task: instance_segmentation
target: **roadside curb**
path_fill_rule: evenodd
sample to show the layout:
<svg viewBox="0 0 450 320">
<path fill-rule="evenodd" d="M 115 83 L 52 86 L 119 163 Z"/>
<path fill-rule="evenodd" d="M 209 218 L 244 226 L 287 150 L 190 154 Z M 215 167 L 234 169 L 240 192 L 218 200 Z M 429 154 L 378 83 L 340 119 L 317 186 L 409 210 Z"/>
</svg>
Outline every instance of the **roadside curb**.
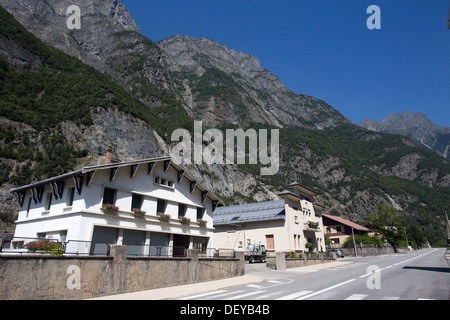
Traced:
<svg viewBox="0 0 450 320">
<path fill-rule="evenodd" d="M 252 275 L 246 275 L 238 277 L 225 279 L 198 283 L 178 286 L 155 289 L 144 291 L 134 292 L 108 296 L 98 297 L 88 300 L 166 300 L 180 298 L 184 296 L 194 295 L 213 291 L 237 285 L 242 285 L 264 281 L 264 278 Z"/>
</svg>

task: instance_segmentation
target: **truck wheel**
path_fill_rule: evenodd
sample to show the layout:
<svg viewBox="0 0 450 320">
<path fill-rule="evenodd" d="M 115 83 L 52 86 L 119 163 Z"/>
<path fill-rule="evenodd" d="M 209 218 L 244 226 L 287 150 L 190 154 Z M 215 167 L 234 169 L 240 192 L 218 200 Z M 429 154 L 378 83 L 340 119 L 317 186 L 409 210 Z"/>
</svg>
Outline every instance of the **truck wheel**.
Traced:
<svg viewBox="0 0 450 320">
<path fill-rule="evenodd" d="M 254 261 L 254 257 L 250 257 L 249 259 L 249 263 L 253 263 Z"/>
</svg>

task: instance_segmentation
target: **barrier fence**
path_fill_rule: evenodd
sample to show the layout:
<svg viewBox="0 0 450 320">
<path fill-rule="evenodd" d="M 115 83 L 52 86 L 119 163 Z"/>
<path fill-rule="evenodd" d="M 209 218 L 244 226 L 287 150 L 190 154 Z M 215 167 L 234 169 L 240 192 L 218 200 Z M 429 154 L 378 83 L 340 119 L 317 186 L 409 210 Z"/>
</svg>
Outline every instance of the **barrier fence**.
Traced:
<svg viewBox="0 0 450 320">
<path fill-rule="evenodd" d="M 8 244 L 4 245 L 0 252 L 3 254 L 27 254 L 31 251 L 27 248 L 27 244 L 37 241 L 44 241 L 58 244 L 61 249 L 59 252 L 54 252 L 54 254 L 71 255 L 105 256 L 109 255 L 109 250 L 112 245 L 116 245 L 117 243 L 96 242 L 77 240 L 59 241 L 54 239 L 32 238 L 21 238 L 15 237 L 9 248 L 7 248 Z M 132 244 L 123 244 L 127 246 L 127 256 L 142 257 L 186 257 L 188 248 L 181 246 Z M 236 254 L 234 250 L 230 249 L 203 248 L 198 250 L 200 258 L 235 258 Z M 38 250 L 32 253 L 39 254 L 52 254 L 52 252 Z"/>
</svg>

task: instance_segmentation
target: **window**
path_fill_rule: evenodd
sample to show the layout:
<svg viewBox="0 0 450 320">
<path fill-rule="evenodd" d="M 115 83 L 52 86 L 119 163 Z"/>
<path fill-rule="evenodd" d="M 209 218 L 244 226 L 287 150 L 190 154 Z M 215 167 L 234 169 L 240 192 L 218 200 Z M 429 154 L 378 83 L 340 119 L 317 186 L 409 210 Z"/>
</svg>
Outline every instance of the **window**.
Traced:
<svg viewBox="0 0 450 320">
<path fill-rule="evenodd" d="M 166 205 L 166 201 L 161 199 L 158 199 L 157 202 L 157 211 L 158 215 L 159 213 L 163 214 L 165 213 Z"/>
<path fill-rule="evenodd" d="M 105 186 L 103 197 L 103 204 L 115 204 L 116 192 L 116 190 L 110 188 L 106 188 Z"/>
<path fill-rule="evenodd" d="M 204 215 L 205 209 L 200 207 L 197 207 L 197 220 L 202 220 Z"/>
<path fill-rule="evenodd" d="M 298 220 L 298 216 L 296 215 L 295 214 L 294 219 L 295 224 L 299 224 Z"/>
<path fill-rule="evenodd" d="M 179 203 L 178 208 L 178 217 L 184 217 L 186 213 L 186 205 L 184 204 Z"/>
<path fill-rule="evenodd" d="M 266 247 L 268 250 L 272 250 L 275 249 L 274 246 L 274 235 L 266 235 Z"/>
<path fill-rule="evenodd" d="M 174 182 L 171 180 L 157 176 L 155 176 L 155 178 L 154 183 L 158 185 L 167 187 L 172 188 L 174 187 Z"/>
<path fill-rule="evenodd" d="M 342 232 L 341 226 L 336 226 L 336 231 L 338 232 Z"/>
<path fill-rule="evenodd" d="M 74 198 L 75 192 L 75 188 L 73 187 L 71 188 L 70 189 L 69 187 L 66 201 L 66 205 L 69 207 L 73 205 Z"/>
<path fill-rule="evenodd" d="M 47 193 L 45 205 L 45 210 L 48 211 L 50 210 L 52 202 L 52 197 L 53 197 L 51 192 L 49 193 Z"/>
<path fill-rule="evenodd" d="M 338 238 L 332 238 L 334 239 L 330 239 L 332 244 L 340 244 L 340 239 Z"/>
<path fill-rule="evenodd" d="M 142 195 L 134 194 L 133 193 L 132 198 L 131 210 L 136 209 L 141 209 L 143 201 L 143 199 Z"/>
</svg>

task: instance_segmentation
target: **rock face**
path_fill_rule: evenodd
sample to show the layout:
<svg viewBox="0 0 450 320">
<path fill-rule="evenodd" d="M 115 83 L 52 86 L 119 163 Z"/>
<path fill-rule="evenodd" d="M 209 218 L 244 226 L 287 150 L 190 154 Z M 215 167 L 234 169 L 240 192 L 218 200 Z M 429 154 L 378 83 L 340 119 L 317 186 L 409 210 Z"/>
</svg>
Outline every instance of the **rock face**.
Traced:
<svg viewBox="0 0 450 320">
<path fill-rule="evenodd" d="M 275 75 L 261 67 L 257 58 L 231 49 L 210 39 L 177 35 L 156 44 L 140 34 L 135 22 L 120 1 L 84 0 L 77 1 L 82 13 L 82 30 L 67 30 L 65 10 L 72 2 L 64 0 L 0 0 L 0 4 L 29 30 L 45 43 L 79 59 L 102 73 L 127 93 L 121 103 L 108 91 L 100 106 L 90 105 L 91 124 L 81 124 L 71 119 L 64 119 L 53 127 L 41 130 L 3 113 L 0 117 L 0 171 L 2 211 L 17 211 L 13 197 L 7 192 L 12 185 L 20 184 L 44 169 L 53 175 L 85 165 L 96 165 L 107 145 L 113 145 L 117 159 L 128 160 L 167 155 L 170 149 L 170 134 L 177 128 L 192 128 L 194 120 L 203 120 L 203 128 L 246 128 L 254 126 L 280 128 L 280 174 L 267 177 L 260 176 L 260 168 L 249 165 L 191 165 L 187 168 L 228 203 L 237 203 L 277 199 L 276 192 L 283 190 L 293 181 L 299 181 L 316 190 L 320 195 L 316 200 L 327 207 L 332 214 L 339 214 L 363 223 L 368 214 L 376 212 L 379 202 L 416 214 L 432 236 L 437 237 L 441 222 L 437 217 L 449 202 L 450 171 L 448 161 L 432 153 L 419 148 L 408 138 L 368 130 L 354 125 L 336 110 L 321 100 L 289 91 Z M 0 28 L 0 81 L 3 67 L 30 73 L 38 72 L 44 64 L 38 53 L 29 51 L 12 38 L 3 37 Z M 52 141 L 55 146 L 67 153 L 52 152 L 48 146 Z M 51 167 L 58 160 L 65 160 L 67 154 L 69 159 L 63 165 Z M 32 101 L 52 92 L 38 92 Z M 367 121 L 367 126 L 375 130 L 377 123 Z M 390 120 L 390 126 L 409 130 Z M 21 96 L 11 97 L 19 106 Z M 140 102 L 124 106 L 127 101 Z"/>
<path fill-rule="evenodd" d="M 258 59 L 251 55 L 236 51 L 207 38 L 196 39 L 185 35 L 178 35 L 163 40 L 158 43 L 164 54 L 168 69 L 177 89 L 182 95 L 194 118 L 201 118 L 212 125 L 225 122 L 230 122 L 244 127 L 250 123 L 266 123 L 277 126 L 292 125 L 318 129 L 333 127 L 343 123 L 348 123 L 348 120 L 333 108 L 324 102 L 312 97 L 296 94 L 287 89 L 281 81 L 269 71 L 261 67 Z"/>
<path fill-rule="evenodd" d="M 450 160 L 450 128 L 439 126 L 425 115 L 421 113 L 402 112 L 400 113 L 388 115 L 384 120 L 377 122 L 370 118 L 360 122 L 360 126 L 370 130 L 374 131 L 405 135 L 412 139 L 417 145 L 433 151 Z"/>
</svg>

